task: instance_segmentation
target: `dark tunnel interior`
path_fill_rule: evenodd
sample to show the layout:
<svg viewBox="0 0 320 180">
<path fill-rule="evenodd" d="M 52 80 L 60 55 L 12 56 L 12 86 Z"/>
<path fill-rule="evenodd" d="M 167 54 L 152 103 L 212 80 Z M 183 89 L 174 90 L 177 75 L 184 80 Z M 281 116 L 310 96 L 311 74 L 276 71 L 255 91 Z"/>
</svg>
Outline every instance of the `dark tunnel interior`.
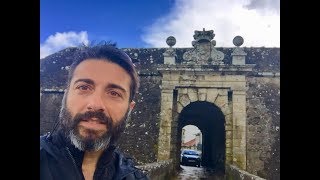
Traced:
<svg viewBox="0 0 320 180">
<path fill-rule="evenodd" d="M 193 125 L 199 128 L 202 134 L 202 161 L 201 165 L 205 167 L 209 167 L 214 169 L 218 172 L 223 172 L 224 174 L 225 168 L 225 121 L 224 116 L 220 108 L 213 104 L 208 102 L 202 101 L 197 101 L 191 103 L 182 110 L 178 118 L 178 137 L 180 137 L 180 146 L 181 148 L 181 132 L 183 127 L 187 125 Z M 180 157 L 180 148 L 176 155 Z"/>
</svg>

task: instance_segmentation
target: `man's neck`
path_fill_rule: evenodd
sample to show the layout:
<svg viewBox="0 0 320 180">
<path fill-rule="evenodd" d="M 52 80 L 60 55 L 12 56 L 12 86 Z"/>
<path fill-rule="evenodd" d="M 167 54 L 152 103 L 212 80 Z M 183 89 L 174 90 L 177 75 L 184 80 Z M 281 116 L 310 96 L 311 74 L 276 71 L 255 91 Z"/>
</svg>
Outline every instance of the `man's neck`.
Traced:
<svg viewBox="0 0 320 180">
<path fill-rule="evenodd" d="M 104 150 L 102 149 L 103 150 L 95 151 L 85 151 L 82 164 L 82 171 L 85 178 L 85 180 L 92 180 L 98 161 L 102 154 Z"/>
</svg>

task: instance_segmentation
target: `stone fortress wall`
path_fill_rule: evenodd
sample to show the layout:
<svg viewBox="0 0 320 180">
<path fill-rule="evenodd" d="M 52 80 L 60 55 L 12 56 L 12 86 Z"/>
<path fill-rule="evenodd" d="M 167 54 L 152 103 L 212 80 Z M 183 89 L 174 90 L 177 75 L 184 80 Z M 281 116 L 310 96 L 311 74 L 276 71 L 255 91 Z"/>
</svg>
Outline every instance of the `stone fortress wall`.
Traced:
<svg viewBox="0 0 320 180">
<path fill-rule="evenodd" d="M 238 46 L 231 48 L 217 47 L 213 48 L 219 53 L 223 53 L 223 58 L 211 58 L 210 63 L 218 62 L 218 64 L 212 64 L 212 68 L 228 67 L 237 61 L 233 54 L 238 47 L 244 53 L 245 64 L 251 64 L 252 69 L 246 73 L 245 79 L 246 91 L 245 101 L 246 105 L 245 110 L 245 142 L 240 142 L 245 144 L 246 153 L 246 158 L 244 164 L 246 171 L 264 178 L 271 179 L 280 179 L 280 48 L 250 47 L 241 48 Z M 185 62 L 194 60 L 192 56 L 200 55 L 195 53 L 186 56 L 187 52 L 193 52 L 195 48 L 173 48 L 173 43 L 168 42 L 170 48 L 127 48 L 123 49 L 133 60 L 138 70 L 141 81 L 141 85 L 138 93 L 135 99 L 136 105 L 128 122 L 125 132 L 120 139 L 119 145 L 124 152 L 131 155 L 135 159 L 138 164 L 142 164 L 156 162 L 159 157 L 159 138 L 161 134 L 161 124 L 162 116 L 161 112 L 162 92 L 163 86 L 162 82 L 164 73 L 160 73 L 159 68 L 169 67 L 166 71 L 171 72 L 170 68 L 175 66 L 171 64 L 184 64 L 191 67 L 192 66 Z M 72 52 L 76 51 L 76 48 L 68 48 L 40 60 L 40 135 L 52 130 L 54 124 L 57 120 L 67 76 L 67 72 L 68 68 L 72 62 Z M 206 58 L 198 58 L 198 67 L 205 69 L 208 67 L 201 61 Z M 237 75 L 237 70 L 233 70 L 233 74 Z"/>
</svg>

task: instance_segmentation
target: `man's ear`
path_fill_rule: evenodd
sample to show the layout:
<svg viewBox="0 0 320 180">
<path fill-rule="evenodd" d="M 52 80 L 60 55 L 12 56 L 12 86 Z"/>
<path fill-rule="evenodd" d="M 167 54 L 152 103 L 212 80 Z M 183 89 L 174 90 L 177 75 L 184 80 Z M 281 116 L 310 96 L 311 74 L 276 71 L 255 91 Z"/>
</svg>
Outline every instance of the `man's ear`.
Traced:
<svg viewBox="0 0 320 180">
<path fill-rule="evenodd" d="M 131 101 L 129 107 L 129 111 L 131 112 L 135 105 L 135 102 L 133 101 Z"/>
</svg>

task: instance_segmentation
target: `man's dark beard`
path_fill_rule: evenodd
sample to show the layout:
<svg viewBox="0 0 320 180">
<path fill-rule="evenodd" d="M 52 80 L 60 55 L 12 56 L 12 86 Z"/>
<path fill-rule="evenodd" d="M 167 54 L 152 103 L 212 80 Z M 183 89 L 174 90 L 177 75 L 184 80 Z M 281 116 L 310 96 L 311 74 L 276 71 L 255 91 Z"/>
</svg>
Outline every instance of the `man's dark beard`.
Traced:
<svg viewBox="0 0 320 180">
<path fill-rule="evenodd" d="M 119 123 L 113 126 L 113 120 L 105 115 L 103 112 L 97 112 L 89 111 L 85 113 L 80 113 L 76 114 L 74 118 L 71 117 L 71 113 L 63 106 L 60 112 L 60 118 L 62 130 L 63 130 L 66 137 L 68 137 L 72 144 L 76 146 L 79 150 L 86 151 L 95 151 L 107 148 L 111 144 L 115 144 L 124 130 L 125 128 L 126 121 L 128 114 L 129 108 L 123 118 L 119 122 Z M 94 130 L 87 129 L 88 137 L 83 137 L 79 134 L 79 130 L 78 125 L 82 120 L 86 120 L 95 118 L 99 121 L 107 126 L 107 132 L 100 137 L 96 137 L 98 133 Z"/>
</svg>

